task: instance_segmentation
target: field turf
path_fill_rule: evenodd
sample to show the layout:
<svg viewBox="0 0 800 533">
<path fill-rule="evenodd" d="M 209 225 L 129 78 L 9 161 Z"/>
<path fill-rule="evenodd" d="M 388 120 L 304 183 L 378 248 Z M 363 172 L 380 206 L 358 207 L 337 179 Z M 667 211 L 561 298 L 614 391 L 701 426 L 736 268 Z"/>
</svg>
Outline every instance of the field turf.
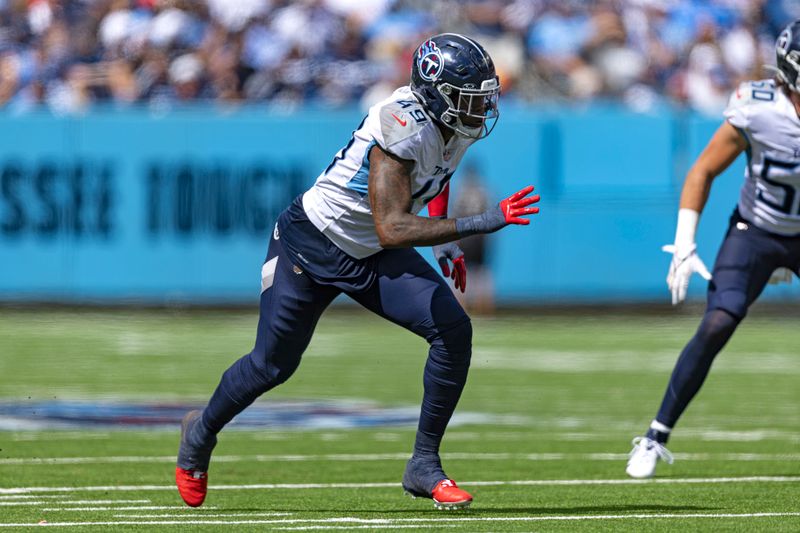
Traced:
<svg viewBox="0 0 800 533">
<path fill-rule="evenodd" d="M 476 498 L 471 510 L 460 512 L 434 511 L 431 501 L 404 497 L 399 482 L 414 436 L 413 424 L 349 428 L 232 430 L 221 433 L 210 471 L 210 493 L 202 509 L 185 508 L 172 486 L 178 430 L 93 428 L 41 431 L 13 425 L 0 433 L 0 529 L 25 530 L 41 525 L 84 531 L 163 530 L 167 531 L 360 530 L 523 531 L 800 531 L 800 338 L 796 313 L 754 312 L 719 357 L 701 393 L 688 410 L 670 443 L 676 464 L 660 466 L 656 481 L 627 480 L 624 470 L 630 439 L 644 430 L 657 409 L 675 359 L 699 320 L 700 309 L 676 311 L 664 307 L 661 311 L 524 312 L 474 320 L 474 351 L 471 375 L 457 412 L 464 415 L 446 434 L 442 452 L 445 470 Z M 254 311 L 47 310 L 0 310 L 0 402 L 79 401 L 201 404 L 210 395 L 222 371 L 236 358 L 250 350 L 257 317 Z M 277 400 L 359 401 L 386 408 L 417 409 L 421 394 L 426 343 L 396 326 L 360 311 L 335 309 L 326 313 L 295 377 L 258 401 L 264 407 Z"/>
</svg>

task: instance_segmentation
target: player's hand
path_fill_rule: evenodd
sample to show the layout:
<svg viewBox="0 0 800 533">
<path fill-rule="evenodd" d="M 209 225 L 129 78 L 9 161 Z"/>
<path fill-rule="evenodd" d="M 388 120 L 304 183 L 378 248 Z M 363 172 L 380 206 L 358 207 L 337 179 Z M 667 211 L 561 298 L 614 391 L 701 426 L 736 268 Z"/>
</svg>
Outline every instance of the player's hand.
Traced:
<svg viewBox="0 0 800 533">
<path fill-rule="evenodd" d="M 691 247 L 678 249 L 674 244 L 662 246 L 662 250 L 673 255 L 667 278 L 667 283 L 672 295 L 672 304 L 676 305 L 684 300 L 686 296 L 689 282 L 691 275 L 696 272 L 706 280 L 711 280 L 711 274 L 703 262 L 696 253 L 696 245 L 689 246 Z"/>
<path fill-rule="evenodd" d="M 771 275 L 768 281 L 769 284 L 777 285 L 783 283 L 791 284 L 793 277 L 793 271 L 787 268 L 781 267 L 775 270 Z"/>
<path fill-rule="evenodd" d="M 520 216 L 536 214 L 540 211 L 538 207 L 526 207 L 539 201 L 541 196 L 537 195 L 529 197 L 529 194 L 534 191 L 534 187 L 530 185 L 503 200 L 498 204 L 503 214 L 506 224 L 528 225 L 531 221 Z"/>
<path fill-rule="evenodd" d="M 539 207 L 527 207 L 540 200 L 540 195 L 527 196 L 534 191 L 534 186 L 528 186 L 503 200 L 483 213 L 475 215 L 456 219 L 456 229 L 462 238 L 470 235 L 492 233 L 510 224 L 525 225 L 529 224 L 531 220 L 521 217 L 539 213 Z"/>
<path fill-rule="evenodd" d="M 453 242 L 440 245 L 433 246 L 433 254 L 439 264 L 444 276 L 453 279 L 455 288 L 464 293 L 466 285 L 467 270 L 463 252 L 457 244 Z M 452 262 L 452 270 L 449 263 Z"/>
</svg>

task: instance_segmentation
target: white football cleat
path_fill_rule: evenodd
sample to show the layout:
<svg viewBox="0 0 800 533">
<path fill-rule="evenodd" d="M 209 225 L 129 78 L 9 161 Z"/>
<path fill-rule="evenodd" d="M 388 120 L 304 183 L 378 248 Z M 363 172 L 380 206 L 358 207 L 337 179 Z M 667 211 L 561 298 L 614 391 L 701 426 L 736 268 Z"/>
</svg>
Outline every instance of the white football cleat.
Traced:
<svg viewBox="0 0 800 533">
<path fill-rule="evenodd" d="M 637 437 L 632 440 L 634 447 L 630 453 L 626 469 L 626 472 L 630 477 L 638 479 L 645 479 L 653 477 L 658 460 L 661 459 L 668 464 L 673 464 L 673 456 L 665 446 L 654 440 L 644 437 Z"/>
</svg>

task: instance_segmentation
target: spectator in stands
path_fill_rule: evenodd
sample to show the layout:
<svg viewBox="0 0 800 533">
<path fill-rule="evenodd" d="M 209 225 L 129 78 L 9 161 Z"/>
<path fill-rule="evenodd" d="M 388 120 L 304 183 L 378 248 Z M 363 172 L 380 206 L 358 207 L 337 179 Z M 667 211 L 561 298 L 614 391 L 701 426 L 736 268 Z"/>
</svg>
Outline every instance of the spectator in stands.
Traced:
<svg viewBox="0 0 800 533">
<path fill-rule="evenodd" d="M 381 88 L 392 86 L 409 70 L 405 52 L 423 35 L 450 30 L 476 36 L 496 59 L 497 69 L 503 83 L 504 101 L 584 100 L 614 99 L 643 112 L 666 100 L 707 112 L 718 112 L 724 96 L 739 79 L 759 77 L 761 64 L 769 61 L 771 45 L 786 21 L 800 16 L 797 2 L 786 0 L 604 0 L 597 2 L 566 0 L 8 0 L 0 2 L 0 105 L 19 112 L 45 105 L 60 112 L 79 111 L 99 102 L 161 104 L 209 100 L 264 102 L 283 110 L 308 103 L 330 106 L 365 105 L 381 97 Z"/>
</svg>

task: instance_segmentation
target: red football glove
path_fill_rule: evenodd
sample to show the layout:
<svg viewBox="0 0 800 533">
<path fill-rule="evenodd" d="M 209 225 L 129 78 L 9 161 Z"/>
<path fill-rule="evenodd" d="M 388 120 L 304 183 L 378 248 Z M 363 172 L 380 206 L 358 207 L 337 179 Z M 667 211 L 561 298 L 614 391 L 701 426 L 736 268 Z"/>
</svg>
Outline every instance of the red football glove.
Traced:
<svg viewBox="0 0 800 533">
<path fill-rule="evenodd" d="M 463 293 L 465 293 L 467 272 L 466 265 L 463 252 L 456 243 L 452 242 L 439 245 L 433 247 L 433 254 L 439 264 L 444 276 L 453 279 L 455 288 Z M 453 262 L 452 271 L 448 262 Z"/>
<path fill-rule="evenodd" d="M 538 194 L 531 197 L 526 196 L 535 190 L 533 186 L 528 186 L 500 202 L 500 208 L 507 224 L 511 224 L 528 225 L 531 220 L 519 217 L 525 215 L 536 214 L 540 211 L 538 207 L 526 207 L 541 200 Z"/>
<path fill-rule="evenodd" d="M 527 215 L 538 214 L 539 207 L 526 207 L 541 200 L 539 195 L 526 197 L 534 190 L 534 186 L 528 186 L 491 207 L 481 214 L 456 218 L 456 229 L 460 237 L 464 237 L 477 234 L 485 234 L 492 233 L 510 224 L 523 225 L 528 225 L 531 220 L 520 217 Z"/>
</svg>

